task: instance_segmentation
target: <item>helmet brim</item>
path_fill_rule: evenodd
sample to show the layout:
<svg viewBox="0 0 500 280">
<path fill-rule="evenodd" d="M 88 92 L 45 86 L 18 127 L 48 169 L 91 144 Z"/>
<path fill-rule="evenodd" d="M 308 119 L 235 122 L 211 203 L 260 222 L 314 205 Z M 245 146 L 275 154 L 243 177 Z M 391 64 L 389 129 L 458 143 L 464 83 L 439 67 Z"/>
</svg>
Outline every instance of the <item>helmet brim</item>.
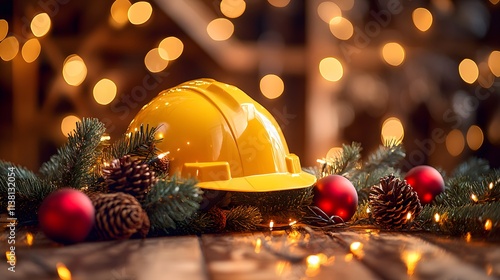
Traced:
<svg viewBox="0 0 500 280">
<path fill-rule="evenodd" d="M 197 184 L 200 188 L 205 189 L 225 191 L 251 192 L 264 192 L 288 190 L 306 188 L 311 186 L 316 182 L 316 178 L 314 175 L 304 172 L 297 173 L 282 173 L 264 174 L 233 178 L 227 180 L 200 182 Z"/>
</svg>

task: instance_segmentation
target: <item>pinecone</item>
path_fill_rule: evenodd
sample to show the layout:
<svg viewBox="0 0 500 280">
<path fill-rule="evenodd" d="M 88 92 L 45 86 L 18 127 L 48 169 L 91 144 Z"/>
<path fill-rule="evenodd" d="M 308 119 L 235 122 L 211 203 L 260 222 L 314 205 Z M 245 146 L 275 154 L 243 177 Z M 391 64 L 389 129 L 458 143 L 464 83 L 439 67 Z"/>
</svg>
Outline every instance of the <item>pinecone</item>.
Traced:
<svg viewBox="0 0 500 280">
<path fill-rule="evenodd" d="M 369 207 L 377 225 L 387 228 L 396 229 L 401 229 L 408 225 L 411 221 L 420 214 L 422 207 L 416 192 L 413 189 L 406 181 L 402 181 L 392 175 L 380 178 L 380 184 L 372 186 L 370 190 L 369 201 Z M 411 216 L 407 216 L 409 212 Z"/>
<path fill-rule="evenodd" d="M 154 172 L 150 170 L 147 164 L 143 164 L 138 160 L 132 160 L 130 156 L 127 155 L 119 159 L 114 159 L 109 166 L 103 170 L 105 181 L 109 192 L 121 192 L 130 194 L 140 201 L 143 201 L 146 195 L 157 180 Z"/>
<path fill-rule="evenodd" d="M 226 223 L 226 213 L 221 208 L 217 207 L 212 207 L 207 213 L 207 215 L 211 218 L 213 227 L 209 230 L 208 229 L 209 232 L 218 233 L 225 229 Z"/>
<path fill-rule="evenodd" d="M 130 238 L 134 234 L 138 234 L 143 237 L 147 235 L 150 226 L 150 222 L 146 212 L 142 208 L 136 198 L 128 194 L 122 193 L 115 193 L 111 194 L 100 194 L 92 197 L 92 201 L 95 208 L 95 230 L 101 240 L 126 239 Z"/>
<path fill-rule="evenodd" d="M 162 156 L 164 157 L 158 157 L 154 160 L 151 162 L 150 166 L 152 169 L 153 170 L 160 174 L 168 175 L 169 173 L 170 161 L 168 157 L 166 156 Z"/>
</svg>

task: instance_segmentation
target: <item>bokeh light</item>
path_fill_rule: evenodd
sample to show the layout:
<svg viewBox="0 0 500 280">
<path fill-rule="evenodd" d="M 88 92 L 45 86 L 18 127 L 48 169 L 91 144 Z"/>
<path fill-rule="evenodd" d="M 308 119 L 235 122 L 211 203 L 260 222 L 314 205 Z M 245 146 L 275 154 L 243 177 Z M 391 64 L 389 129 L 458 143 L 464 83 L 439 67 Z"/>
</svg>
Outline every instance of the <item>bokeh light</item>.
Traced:
<svg viewBox="0 0 500 280">
<path fill-rule="evenodd" d="M 144 60 L 145 65 L 148 70 L 153 73 L 157 73 L 163 71 L 168 65 L 168 60 L 163 59 L 160 54 L 160 52 L 158 48 L 154 48 L 147 53 Z"/>
<path fill-rule="evenodd" d="M 329 27 L 332 34 L 337 38 L 341 40 L 347 40 L 352 37 L 354 30 L 352 23 L 344 17 L 338 16 L 339 17 L 334 17 L 329 23 Z"/>
<path fill-rule="evenodd" d="M 118 27 L 124 26 L 128 21 L 128 12 L 131 6 L 131 3 L 127 0 L 115 0 L 112 5 L 110 10 L 111 14 L 111 17 Z"/>
<path fill-rule="evenodd" d="M 62 73 L 64 79 L 69 85 L 76 86 L 80 85 L 85 79 L 87 74 L 87 68 L 83 60 L 80 56 L 74 54 L 69 56 L 68 56 L 64 62 L 63 67 Z"/>
<path fill-rule="evenodd" d="M 473 60 L 466 58 L 460 62 L 459 67 L 458 66 L 460 76 L 465 82 L 470 84 L 474 83 L 477 79 L 479 75 L 479 70 L 477 65 Z"/>
<path fill-rule="evenodd" d="M 128 10 L 128 18 L 131 23 L 135 25 L 139 25 L 143 24 L 149 20 L 151 16 L 153 11 L 152 7 L 150 3 L 145 1 L 140 1 L 133 4 L 132 4 Z"/>
<path fill-rule="evenodd" d="M 323 59 L 322 59 L 319 64 L 319 69 L 320 73 L 324 79 L 334 82 L 338 81 L 342 78 L 343 74 L 343 67 L 339 60 L 335 58 L 331 57 L 327 57 Z"/>
<path fill-rule="evenodd" d="M 469 128 L 466 135 L 467 144 L 471 150 L 477 150 L 482 146 L 484 139 L 484 135 L 482 130 L 479 126 L 475 125 L 473 125 L 469 127 Z"/>
<path fill-rule="evenodd" d="M 433 21 L 433 17 L 431 12 L 428 10 L 424 8 L 418 8 L 413 11 L 412 16 L 413 21 L 417 29 L 418 29 L 423 32 L 427 31 L 431 26 Z"/>
<path fill-rule="evenodd" d="M 464 149 L 465 145 L 465 142 L 464 137 L 461 131 L 457 129 L 452 129 L 454 130 L 450 131 L 446 137 L 446 147 L 449 154 L 453 156 L 457 156 L 461 154 Z"/>
<path fill-rule="evenodd" d="M 71 115 L 67 115 L 69 116 L 64 117 L 61 123 L 61 131 L 63 135 L 67 137 L 76 127 L 76 123 L 82 121 L 77 116 Z"/>
<path fill-rule="evenodd" d="M 384 143 L 388 141 L 395 141 L 400 142 L 403 140 L 404 136 L 404 128 L 402 123 L 399 118 L 395 117 L 388 117 L 383 123 L 381 131 L 381 137 L 382 143 Z"/>
<path fill-rule="evenodd" d="M 182 53 L 184 48 L 184 46 L 181 40 L 176 37 L 167 37 L 160 42 L 159 47 L 159 53 L 162 58 L 166 60 L 174 60 L 178 58 Z"/>
<path fill-rule="evenodd" d="M 489 56 L 488 59 L 488 65 L 491 71 L 496 77 L 500 77 L 500 51 L 492 51 Z"/>
<path fill-rule="evenodd" d="M 51 20 L 48 14 L 46 13 L 39 13 L 41 14 L 37 14 L 32 20 L 30 26 L 33 34 L 37 37 L 41 37 L 47 34 L 50 29 L 51 25 Z"/>
<path fill-rule="evenodd" d="M 385 44 L 382 49 L 382 56 L 385 61 L 390 65 L 394 66 L 398 66 L 402 64 L 405 58 L 405 51 L 403 47 L 399 44 L 394 42 L 390 42 L 390 43 Z"/>
<path fill-rule="evenodd" d="M 233 23 L 229 20 L 224 18 L 218 18 L 213 20 L 208 24 L 207 28 L 207 32 L 208 34 L 213 40 L 218 41 L 223 41 L 229 39 L 232 35 L 234 31 L 234 27 Z"/>
<path fill-rule="evenodd" d="M 0 41 L 4 39 L 7 36 L 8 32 L 8 22 L 6 20 L 2 19 L 0 19 Z"/>
<path fill-rule="evenodd" d="M 117 92 L 117 86 L 112 80 L 104 78 L 97 82 L 93 89 L 93 96 L 95 100 L 98 104 L 105 105 L 106 105 L 112 102 L 116 96 Z"/>
<path fill-rule="evenodd" d="M 26 42 L 23 46 L 21 51 L 23 59 L 28 63 L 35 61 L 38 57 L 41 51 L 41 46 L 39 41 L 37 38 L 33 38 L 26 41 Z"/>
<path fill-rule="evenodd" d="M 237 18 L 241 16 L 245 11 L 246 7 L 246 2 L 243 0 L 222 0 L 220 4 L 220 9 L 223 15 L 224 14 L 226 17 L 231 18 Z"/>
<path fill-rule="evenodd" d="M 8 61 L 12 60 L 16 56 L 19 51 L 19 42 L 16 37 L 12 36 L 10 36 L 1 41 L 0 44 L 0 56 L 4 61 Z"/>
<path fill-rule="evenodd" d="M 275 7 L 282 8 L 287 6 L 290 2 L 290 0 L 268 0 L 269 4 L 270 4 Z"/>
<path fill-rule="evenodd" d="M 326 2 L 323 2 L 318 5 L 317 12 L 319 16 L 324 22 L 329 23 L 333 18 L 342 16 L 342 12 L 338 5 L 333 2 L 328 1 L 324 1 Z"/>
<path fill-rule="evenodd" d="M 265 76 L 260 80 L 260 89 L 262 93 L 266 98 L 270 99 L 274 99 L 280 96 L 281 96 L 284 91 L 284 83 L 282 79 L 278 76 L 273 74 L 269 74 Z"/>
</svg>

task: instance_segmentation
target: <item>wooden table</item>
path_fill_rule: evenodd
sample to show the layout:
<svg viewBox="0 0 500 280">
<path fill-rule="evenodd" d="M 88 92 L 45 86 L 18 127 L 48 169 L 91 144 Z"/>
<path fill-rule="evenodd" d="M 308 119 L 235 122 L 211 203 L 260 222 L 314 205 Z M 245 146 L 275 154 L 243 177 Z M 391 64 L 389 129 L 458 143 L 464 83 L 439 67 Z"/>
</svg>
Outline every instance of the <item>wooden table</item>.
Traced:
<svg viewBox="0 0 500 280">
<path fill-rule="evenodd" d="M 451 238 L 421 233 L 402 233 L 384 232 L 370 228 L 345 228 L 324 232 L 302 227 L 298 231 L 294 229 L 235 234 L 167 237 L 119 241 L 83 243 L 69 246 L 61 246 L 47 240 L 42 233 L 35 233 L 33 245 L 27 245 L 26 232 L 18 232 L 16 236 L 16 273 L 9 272 L 7 263 L 2 261 L 0 279 L 60 279 L 56 269 L 58 262 L 68 268 L 73 279 L 107 280 L 158 279 L 220 280 L 301 279 L 472 279 L 500 279 L 500 243 L 479 241 L 472 238 Z M 0 241 L 5 253 L 7 246 L 5 232 Z"/>
</svg>

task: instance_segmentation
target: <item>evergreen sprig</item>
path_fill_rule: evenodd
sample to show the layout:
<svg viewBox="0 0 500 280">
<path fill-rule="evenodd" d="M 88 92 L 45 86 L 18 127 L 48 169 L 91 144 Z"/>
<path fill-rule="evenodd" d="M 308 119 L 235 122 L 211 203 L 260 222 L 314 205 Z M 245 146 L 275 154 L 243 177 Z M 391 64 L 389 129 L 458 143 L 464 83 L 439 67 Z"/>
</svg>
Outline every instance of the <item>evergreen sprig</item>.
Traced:
<svg viewBox="0 0 500 280">
<path fill-rule="evenodd" d="M 15 215 L 21 224 L 36 223 L 38 207 L 46 196 L 57 188 L 49 181 L 40 179 L 37 175 L 24 167 L 13 164 L 9 162 L 0 161 L 0 176 L 3 178 L 7 178 L 7 174 L 11 173 L 9 169 L 13 169 L 15 181 L 14 180 L 10 186 L 8 180 L 0 180 L 0 213 L 7 211 L 7 201 L 10 187 L 15 189 Z"/>
<path fill-rule="evenodd" d="M 51 182 L 58 187 L 71 187 L 77 189 L 83 189 L 93 184 L 97 181 L 98 176 L 95 170 L 98 160 L 102 155 L 102 151 L 98 148 L 103 134 L 105 130 L 104 124 L 97 119 L 93 118 L 85 118 L 78 122 L 73 132 L 68 136 L 67 143 L 57 150 L 57 154 L 53 155 L 50 159 L 41 166 L 40 173 L 43 179 Z"/>
<path fill-rule="evenodd" d="M 343 144 L 341 152 L 336 156 L 332 158 L 325 158 L 321 160 L 322 163 L 320 177 L 322 177 L 333 174 L 343 175 L 347 175 L 358 167 L 362 149 L 360 143 L 352 142 L 351 146 Z"/>
<path fill-rule="evenodd" d="M 111 145 L 105 155 L 105 158 L 108 162 L 116 158 L 120 158 L 126 155 L 135 156 L 143 162 L 147 162 L 156 156 L 159 152 L 159 149 L 155 145 L 163 140 L 161 139 L 157 139 L 155 135 L 158 129 L 157 127 L 149 127 L 149 124 L 145 127 L 141 124 L 140 128 L 136 131 L 125 134 Z"/>
<path fill-rule="evenodd" d="M 238 232 L 251 231 L 256 229 L 258 224 L 262 223 L 262 217 L 260 212 L 258 208 L 254 206 L 242 205 L 231 208 L 226 215 L 226 231 L 233 232 Z"/>
<path fill-rule="evenodd" d="M 176 223 L 188 219 L 198 210 L 202 197 L 202 192 L 196 185 L 196 181 L 192 180 L 182 180 L 174 176 L 168 180 L 160 180 L 152 189 L 148 194 L 143 205 L 150 219 L 152 231 L 163 231 L 168 233 L 169 229 L 176 229 Z"/>
</svg>

